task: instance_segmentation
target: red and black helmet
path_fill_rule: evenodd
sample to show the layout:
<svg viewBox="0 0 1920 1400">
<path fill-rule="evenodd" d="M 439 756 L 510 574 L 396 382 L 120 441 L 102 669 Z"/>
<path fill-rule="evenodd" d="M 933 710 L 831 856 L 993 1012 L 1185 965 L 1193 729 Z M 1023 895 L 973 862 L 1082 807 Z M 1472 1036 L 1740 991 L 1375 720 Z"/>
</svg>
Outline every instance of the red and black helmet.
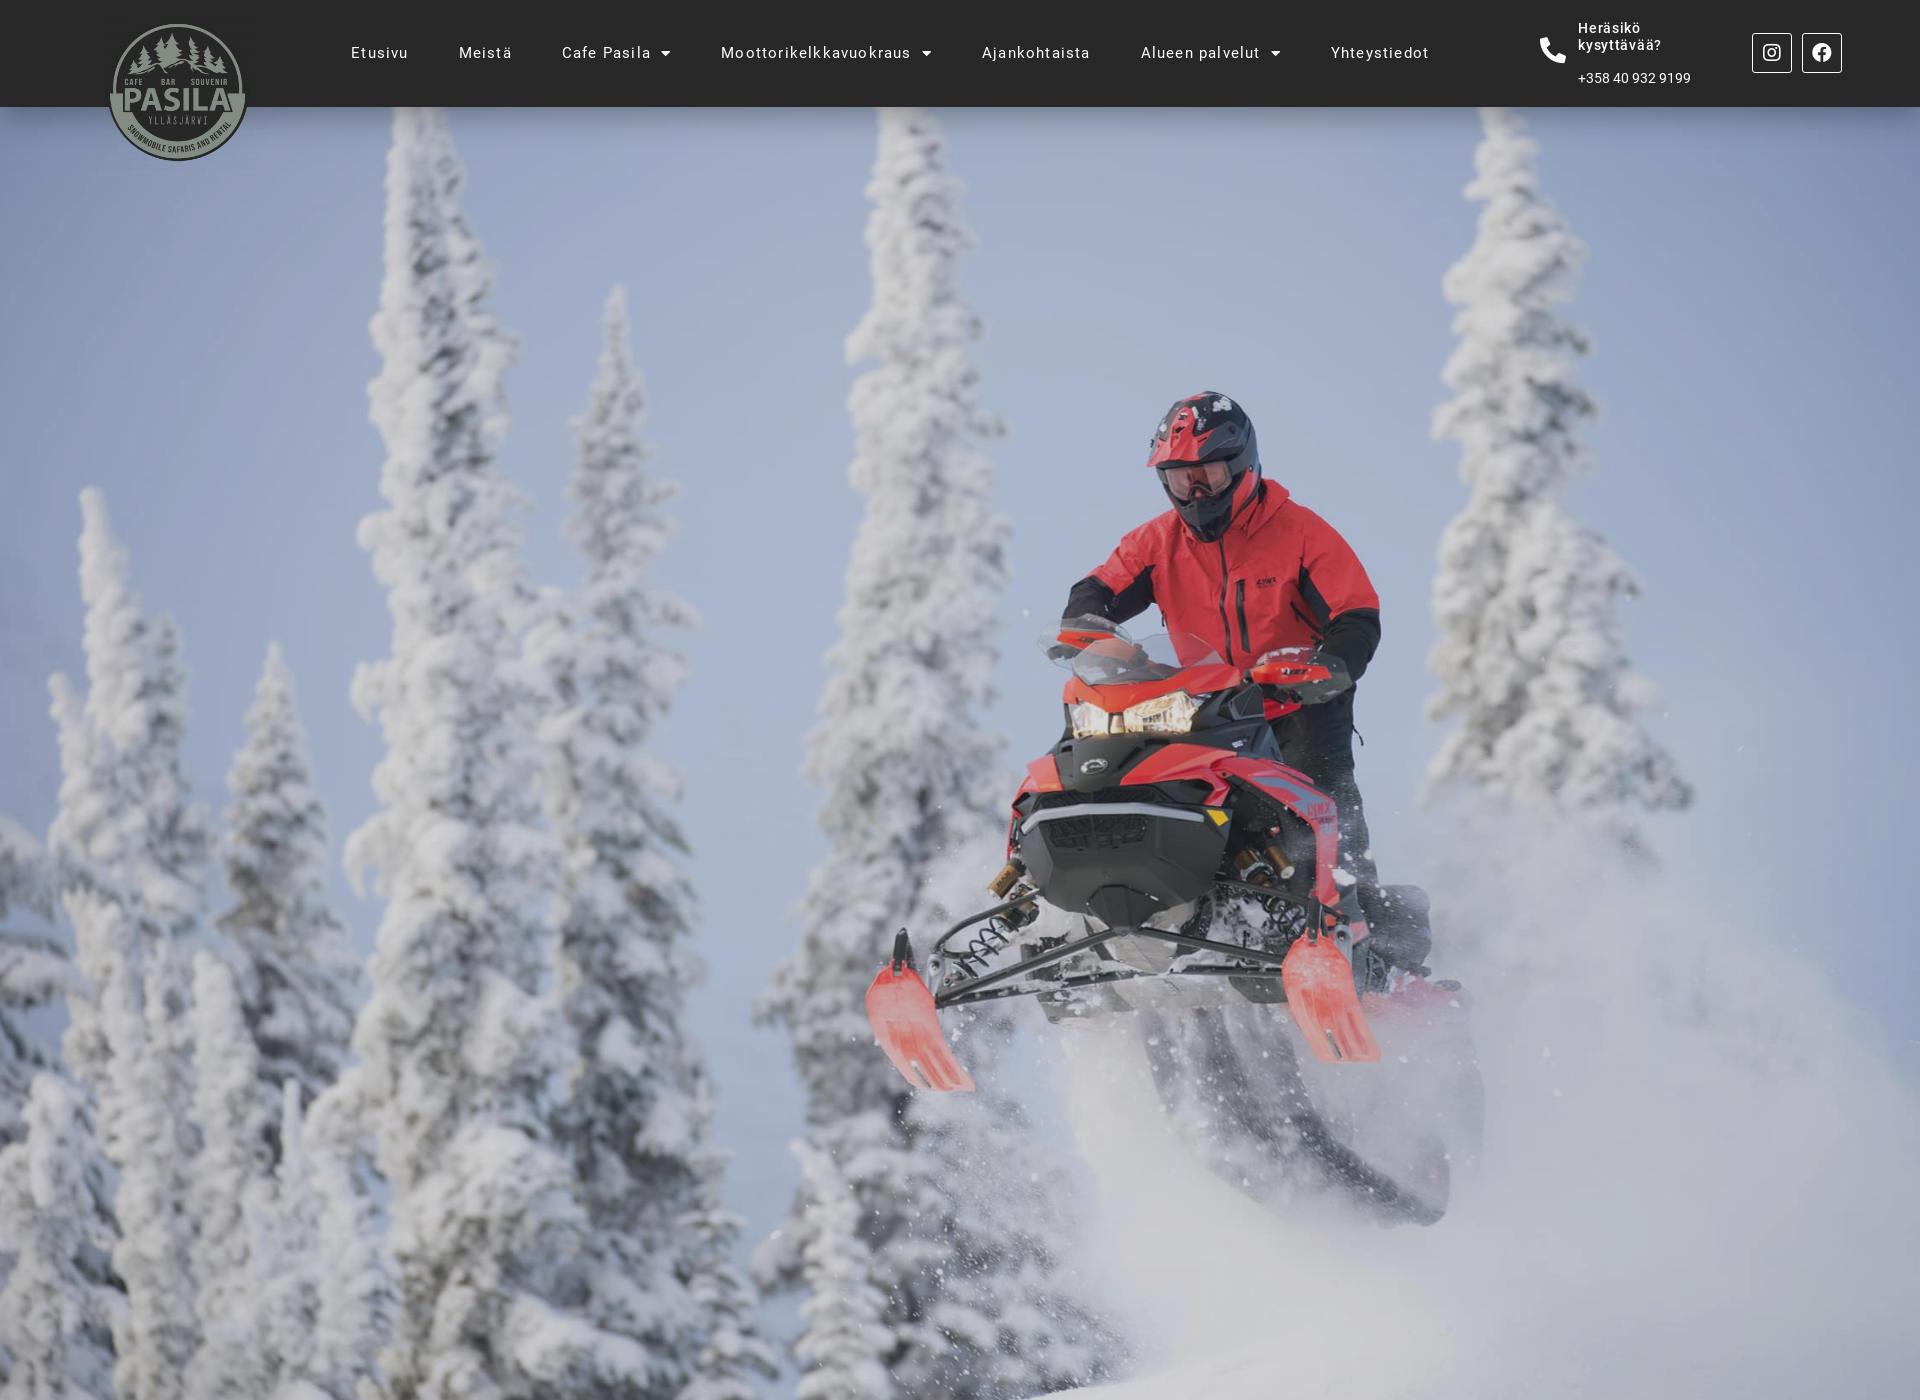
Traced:
<svg viewBox="0 0 1920 1400">
<path fill-rule="evenodd" d="M 1250 419 L 1239 405 L 1222 393 L 1204 392 L 1177 401 L 1161 419 L 1151 443 L 1149 465 L 1155 468 L 1172 505 L 1201 540 L 1217 540 L 1258 485 L 1259 465 L 1256 437 Z M 1243 493 L 1241 488 L 1250 471 L 1254 479 Z"/>
</svg>

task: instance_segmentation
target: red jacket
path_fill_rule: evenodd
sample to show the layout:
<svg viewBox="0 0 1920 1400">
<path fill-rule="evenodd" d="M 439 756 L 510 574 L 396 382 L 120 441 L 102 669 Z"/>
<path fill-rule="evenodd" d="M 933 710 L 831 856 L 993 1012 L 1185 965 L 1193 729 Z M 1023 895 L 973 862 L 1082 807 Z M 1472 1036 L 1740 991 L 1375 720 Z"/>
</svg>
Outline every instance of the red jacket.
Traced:
<svg viewBox="0 0 1920 1400">
<path fill-rule="evenodd" d="M 1064 615 L 1098 614 L 1118 623 L 1157 603 L 1170 633 L 1196 636 L 1229 663 L 1248 664 L 1267 652 L 1285 647 L 1325 647 L 1339 654 L 1357 680 L 1379 641 L 1378 597 L 1360 561 L 1345 540 L 1317 514 L 1292 500 L 1285 486 L 1261 480 L 1253 488 L 1258 494 L 1217 542 L 1201 542 L 1172 509 L 1128 533 L 1105 562 L 1074 588 Z"/>
</svg>

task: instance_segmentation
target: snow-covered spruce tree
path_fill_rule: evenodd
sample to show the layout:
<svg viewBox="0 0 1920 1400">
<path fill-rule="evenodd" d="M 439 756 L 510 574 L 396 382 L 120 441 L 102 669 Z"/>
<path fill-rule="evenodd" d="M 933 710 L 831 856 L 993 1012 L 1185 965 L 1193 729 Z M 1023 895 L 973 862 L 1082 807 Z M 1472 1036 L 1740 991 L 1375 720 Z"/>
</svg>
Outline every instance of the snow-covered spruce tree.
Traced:
<svg viewBox="0 0 1920 1400">
<path fill-rule="evenodd" d="M 519 630 L 532 603 L 515 515 L 523 500 L 492 465 L 506 419 L 501 383 L 513 346 L 483 306 L 492 275 L 457 207 L 462 174 L 441 112 L 400 110 L 388 163 L 384 282 L 371 330 L 384 367 L 370 386 L 371 416 L 387 447 L 380 487 L 388 508 L 363 520 L 359 536 L 389 597 L 392 655 L 355 676 L 355 703 L 379 718 L 388 749 L 373 778 L 381 808 L 348 842 L 349 868 L 374 870 L 386 902 L 371 970 L 371 994 L 354 1027 L 354 1092 L 391 1191 L 389 1241 L 400 1290 L 394 1337 L 382 1355 L 389 1389 L 398 1398 L 586 1393 L 647 1368 L 644 1350 L 565 1311 L 579 1300 L 584 1219 L 572 1192 L 571 1167 L 549 1138 L 550 1088 L 562 1064 L 552 1004 L 540 995 L 551 942 L 541 920 L 559 879 L 556 849 L 543 824 L 536 725 L 539 688 L 521 659 Z"/>
<path fill-rule="evenodd" d="M 709 1322 L 689 1287 L 702 1248 L 689 1230 L 712 1158 L 696 1096 L 701 1061 L 685 1027 L 685 994 L 702 970 L 686 946 L 695 925 L 693 893 L 682 863 L 687 847 L 670 809 L 680 790 L 679 777 L 648 745 L 686 671 L 684 657 L 659 643 L 661 632 L 698 626 L 697 613 L 648 579 L 673 526 L 660 508 L 678 492 L 674 484 L 648 475 L 639 429 L 645 406 L 641 379 L 630 359 L 625 294 L 616 288 L 604 307 L 600 365 L 587 412 L 574 422 L 578 450 L 569 494 L 579 507 L 569 529 L 588 566 L 580 594 L 554 610 L 531 643 L 552 687 L 553 707 L 541 730 L 552 754 L 554 818 L 567 863 L 556 972 L 557 992 L 575 1054 L 554 1128 L 573 1159 L 579 1198 L 592 1228 L 589 1318 L 646 1348 L 651 1370 L 633 1394 L 672 1400 L 700 1376 Z M 754 1335 L 749 1314 L 729 1319 L 749 1357 Z"/>
<path fill-rule="evenodd" d="M 56 1060 L 21 1016 L 65 996 L 85 995 L 85 983 L 59 943 L 45 934 L 12 924 L 26 914 L 52 920 L 55 885 L 50 861 L 37 842 L 13 820 L 0 815 L 0 1176 L 6 1171 L 4 1150 L 27 1139 L 30 1097 L 72 1095 L 75 1089 L 52 1074 Z M 57 1251 L 78 1240 L 69 1227 L 82 1229 L 86 1236 L 110 1242 L 110 1218 L 102 1208 L 108 1174 L 89 1130 L 82 1139 L 59 1128 L 64 1150 L 85 1145 L 89 1151 L 60 1168 L 72 1174 L 85 1200 L 86 1218 L 76 1222 L 49 1221 L 44 1232 L 23 1223 L 37 1207 L 26 1177 L 28 1158 L 23 1154 L 15 1161 L 19 1176 L 12 1189 L 0 1180 L 0 1196 L 13 1189 L 10 1200 L 0 1200 L 0 1290 L 8 1285 L 16 1253 L 31 1247 L 41 1254 L 12 1296 L 0 1291 L 0 1376 L 7 1375 L 5 1321 L 8 1306 L 36 1309 L 36 1320 L 18 1334 L 29 1349 L 42 1345 L 41 1324 L 53 1322 L 72 1301 L 51 1297 L 42 1305 L 20 1290 L 55 1286 L 70 1275 L 91 1288 L 105 1277 L 101 1267 L 90 1282 L 76 1272 L 84 1265 L 70 1255 L 56 1258 Z M 36 1395 L 48 1393 L 39 1369 L 49 1352 L 39 1350 L 14 1389 Z M 106 1248 L 92 1251 L 99 1264 L 107 1262 Z M 37 1152 L 48 1151 L 45 1130 Z M 0 1383 L 0 1400 L 10 1392 Z"/>
<path fill-rule="evenodd" d="M 683 1226 L 687 1234 L 687 1286 L 695 1310 L 702 1346 L 694 1361 L 693 1378 L 678 1400 L 755 1400 L 759 1393 L 751 1377 L 772 1378 L 779 1374 L 778 1358 L 765 1339 L 754 1288 L 733 1258 L 745 1221 L 724 1207 L 721 1189 L 729 1154 L 712 1145 L 713 1104 L 709 1080 L 703 1072 L 694 1086 L 695 1137 L 706 1146 L 693 1163 L 696 1179 L 694 1199 Z"/>
<path fill-rule="evenodd" d="M 370 1184 L 369 1140 L 357 1135 L 362 1117 L 353 1100 L 359 1077 L 352 1068 L 305 1113 L 299 1140 L 311 1201 L 304 1208 L 312 1211 L 314 1312 L 307 1352 L 294 1368 L 297 1374 L 335 1400 L 358 1396 L 364 1382 L 380 1394 L 376 1361 L 392 1334 L 398 1294 Z M 282 1216 L 305 1215 L 287 1180 L 294 1169 L 284 1150 L 281 1165 Z M 305 1240 L 308 1224 L 303 1220 L 279 1228 L 283 1241 Z"/>
<path fill-rule="evenodd" d="M 258 1322 L 254 1337 L 262 1372 L 271 1378 L 275 1400 L 298 1400 L 303 1383 L 319 1395 L 330 1394 L 329 1386 L 317 1383 L 311 1372 L 320 1325 L 321 1207 L 308 1156 L 301 1085 L 290 1077 L 283 1086 L 278 1139 L 281 1145 L 272 1189 L 265 1200 L 257 1200 L 248 1217 L 248 1262 Z M 356 1377 L 340 1377 L 330 1393 L 345 1397 L 353 1396 Z"/>
<path fill-rule="evenodd" d="M 156 1058 L 156 1083 L 162 1088 L 176 1140 L 173 1156 L 178 1174 L 175 1204 L 187 1199 L 187 1176 L 196 1144 L 191 1126 L 194 1048 L 189 983 L 193 949 L 205 943 L 204 914 L 206 868 L 212 846 L 205 809 L 191 800 L 181 754 L 187 723 L 187 673 L 181 657 L 181 639 L 172 617 L 163 614 L 153 622 L 145 706 L 149 726 L 143 735 L 118 749 L 126 769 L 141 853 L 126 875 L 148 939 L 142 990 L 149 1034 L 148 1053 Z"/>
<path fill-rule="evenodd" d="M 0 1345 L 10 1362 L 10 1373 L 0 1389 L 0 1400 L 113 1400 L 113 1337 L 125 1327 L 126 1296 L 107 1282 L 111 1235 L 101 1224 L 87 1173 L 100 1154 L 81 1091 L 56 1073 L 36 1075 L 25 1115 L 26 1136 L 0 1153 L 0 1253 L 12 1255 L 12 1267 L 0 1296 Z"/>
<path fill-rule="evenodd" d="M 1443 686 L 1428 704 L 1431 720 L 1457 720 L 1430 766 L 1430 788 L 1469 784 L 1505 802 L 1592 821 L 1630 845 L 1637 844 L 1628 808 L 1683 808 L 1692 796 L 1670 757 L 1644 730 L 1638 715 L 1659 703 L 1654 684 L 1631 671 L 1614 605 L 1640 591 L 1635 576 L 1598 536 L 1569 517 L 1561 503 L 1570 477 L 1591 467 L 1577 431 L 1596 409 L 1574 376 L 1588 339 L 1559 316 L 1586 250 L 1538 186 L 1536 148 L 1517 114 L 1488 108 L 1467 198 L 1485 201 L 1473 247 L 1446 273 L 1444 295 L 1461 308 L 1453 324 L 1461 339 L 1442 376 L 1457 397 L 1435 413 L 1434 435 L 1459 441 L 1470 500 L 1442 535 L 1432 599 L 1439 638 L 1429 659 Z"/>
<path fill-rule="evenodd" d="M 121 1173 L 113 1209 L 121 1232 L 112 1259 L 130 1300 L 116 1345 L 116 1379 L 123 1400 L 169 1400 L 181 1394 L 183 1372 L 198 1344 L 189 1200 L 192 1069 L 188 1001 L 182 973 L 186 950 L 198 940 L 207 842 L 204 816 L 189 796 L 180 751 L 186 723 L 186 678 L 172 621 L 145 618 L 132 591 L 125 553 L 113 537 L 102 497 L 92 490 L 82 493 L 81 575 L 88 685 L 84 701 L 61 675 L 52 681 L 63 774 L 59 808 L 49 836 L 62 903 L 75 932 L 76 959 L 87 991 L 68 997 L 67 1063 L 95 1101 L 105 1155 Z"/>
<path fill-rule="evenodd" d="M 51 921 L 54 909 L 54 883 L 51 863 L 37 842 L 14 820 L 0 815 L 0 1149 L 21 1140 L 25 1134 L 24 1112 L 34 1076 L 51 1067 L 54 1059 L 20 1020 L 20 1014 L 67 996 L 85 995 L 84 981 L 60 944 L 50 937 L 4 924 L 21 910 Z"/>
<path fill-rule="evenodd" d="M 113 535 L 103 496 L 91 488 L 81 494 L 80 582 L 86 609 L 83 639 L 88 682 L 84 699 L 59 675 L 52 681 L 55 717 L 61 740 L 63 783 L 49 846 L 71 878 L 90 870 L 97 879 L 63 878 L 60 892 L 75 927 L 77 961 L 96 996 L 121 961 L 115 949 L 94 946 L 86 908 L 89 887 L 109 886 L 135 905 L 139 944 L 162 946 L 194 932 L 201 912 L 208 840 L 204 813 L 190 798 L 180 751 L 186 725 L 186 681 L 176 630 L 169 618 L 147 619 L 132 588 L 126 554 Z M 85 1087 L 97 1094 L 108 1070 L 90 999 L 73 998 L 65 1048 L 69 1065 Z M 171 948 L 163 958 L 149 959 L 169 1001 L 154 1012 L 162 1052 L 186 1058 L 183 978 Z M 185 1079 L 170 1073 L 178 1095 Z"/>
<path fill-rule="evenodd" d="M 106 1154 L 120 1172 L 114 1201 L 121 1232 L 112 1252 L 113 1268 L 125 1285 L 129 1305 L 115 1334 L 115 1387 L 122 1400 L 195 1400 L 185 1386 L 185 1374 L 199 1346 L 192 1225 L 184 1210 L 187 1174 L 179 1154 L 180 1125 L 168 1102 L 168 1068 L 150 1043 L 139 954 L 119 969 L 100 993 L 99 1012 L 106 1044 L 110 1047 L 108 1083 L 100 1095 Z M 130 917 L 120 906 L 108 904 L 99 916 L 108 921 Z"/>
<path fill-rule="evenodd" d="M 80 1084 L 100 1103 L 112 1067 L 100 1006 L 101 996 L 129 960 L 139 960 L 139 942 L 122 906 L 126 895 L 111 874 L 117 841 L 107 822 L 119 803 L 119 774 L 113 765 L 111 746 L 88 719 L 82 699 L 65 675 L 50 678 L 51 712 L 55 725 L 62 771 L 58 809 L 48 837 L 62 906 L 74 931 L 75 961 L 83 982 L 67 996 L 68 1024 L 63 1039 L 64 1059 Z M 107 1136 L 105 1119 L 101 1120 L 101 1136 Z"/>
<path fill-rule="evenodd" d="M 879 1358 L 888 1354 L 894 1343 L 893 1330 L 884 1322 L 888 1302 L 871 1280 L 871 1254 L 861 1239 L 861 1210 L 852 1187 L 841 1175 L 826 1152 L 801 1142 L 794 1145 L 802 1170 L 809 1228 L 800 1256 L 807 1297 L 800 1307 L 805 1329 L 794 1350 L 804 1370 L 795 1392 L 799 1400 L 890 1400 L 898 1393 Z"/>
<path fill-rule="evenodd" d="M 259 1097 L 257 1054 L 231 967 L 204 949 L 196 955 L 193 967 L 193 1008 L 196 1079 L 193 1114 L 202 1144 L 194 1162 L 190 1203 L 195 1226 L 196 1305 L 203 1341 L 187 1372 L 187 1392 L 197 1400 L 242 1400 L 270 1394 L 268 1355 L 262 1344 L 261 1281 L 251 1256 L 255 1242 L 249 1223 L 272 1204 L 263 1108 Z"/>
<path fill-rule="evenodd" d="M 283 1087 L 278 1138 L 282 1148 L 271 1189 L 252 1192 L 245 1202 L 246 1276 L 251 1293 L 246 1308 L 247 1328 L 218 1333 L 220 1343 L 242 1343 L 248 1350 L 207 1373 L 199 1394 L 268 1397 L 272 1400 L 354 1400 L 362 1378 L 373 1379 L 370 1360 L 382 1340 L 357 1324 L 342 1336 L 329 1315 L 327 1277 L 332 1249 L 360 1244 L 368 1235 L 358 1218 L 349 1218 L 333 1238 L 327 1238 L 329 1186 L 315 1173 L 300 1082 L 289 1077 Z M 350 1310 L 361 1321 L 378 1315 L 361 1302 Z M 234 1107 L 243 1107 L 238 1076 L 231 1079 Z M 347 1200 L 357 1212 L 363 1193 L 349 1191 Z M 380 1284 L 378 1270 L 361 1274 Z M 250 1375 L 251 1390 L 240 1383 Z"/>
<path fill-rule="evenodd" d="M 874 1044 L 860 999 L 902 924 L 926 930 L 960 912 L 943 899 L 950 890 L 983 889 L 997 862 L 1006 779 L 998 765 L 1000 741 L 982 728 L 976 711 L 988 699 L 1007 524 L 991 507 L 992 468 L 976 443 L 1003 430 L 978 404 L 971 348 L 982 328 L 956 290 L 956 262 L 972 240 L 957 211 L 957 182 L 941 168 L 939 127 L 925 111 L 883 110 L 868 232 L 875 300 L 848 342 L 849 359 L 880 362 L 857 381 L 850 402 L 857 444 L 850 478 L 869 503 L 852 555 L 821 720 L 810 737 L 806 774 L 825 791 L 818 821 L 831 846 L 802 903 L 800 949 L 775 975 L 758 1010 L 789 1027 L 808 1100 L 808 1142 L 852 1187 L 856 1209 L 824 1211 L 806 1183 L 780 1236 L 759 1251 L 755 1267 L 768 1284 L 804 1287 L 808 1250 L 830 1249 L 838 1260 L 866 1252 L 869 1285 L 885 1298 L 888 1341 L 880 1357 L 898 1394 L 932 1398 L 1032 1393 L 1079 1383 L 1099 1373 L 1112 1347 L 1061 1261 L 1072 1210 L 1055 1172 L 1042 1167 L 1018 1107 L 991 1091 L 946 1104 L 913 1095 Z M 1011 1030 L 1006 1012 L 988 1011 L 966 1028 L 964 1052 L 984 1085 Z M 840 1326 L 831 1300 L 814 1299 L 799 1352 L 807 1356 L 814 1334 Z M 972 1178 L 1007 1190 L 986 1210 L 963 1199 Z M 853 1220 L 859 1238 L 826 1245 L 817 1236 Z"/>
<path fill-rule="evenodd" d="M 276 643 L 271 646 L 247 718 L 247 741 L 235 756 L 227 782 L 232 797 L 222 843 L 227 885 L 234 903 L 217 922 L 229 939 L 241 977 L 245 1018 L 257 1047 L 262 1117 L 272 1153 L 277 1157 L 282 1086 L 294 1078 L 308 1103 L 336 1080 L 345 1062 L 354 1015 L 362 996 L 362 974 L 342 927 L 323 894 L 323 873 L 329 853 L 325 811 L 314 789 L 305 736 L 296 708 L 291 674 Z"/>
<path fill-rule="evenodd" d="M 126 553 L 114 537 L 102 494 L 92 488 L 81 493 L 80 581 L 86 608 L 83 638 L 88 684 L 83 704 L 75 705 L 64 677 L 54 677 L 56 723 L 81 731 L 62 737 L 63 787 L 50 845 L 73 877 L 88 869 L 94 878 L 63 880 L 62 896 L 75 929 L 81 970 L 96 991 L 111 977 L 118 955 L 100 949 L 107 963 L 94 967 L 86 905 L 111 887 L 133 920 L 114 926 L 133 933 L 139 948 L 150 1052 L 172 1124 L 182 1136 L 176 1156 L 183 1167 L 192 1145 L 185 1132 L 191 1093 L 191 1047 L 185 976 L 186 943 L 199 940 L 209 842 L 205 812 L 192 801 L 181 755 L 187 724 L 187 680 L 177 628 L 170 617 L 146 618 L 132 589 Z M 97 1094 L 105 1071 L 90 1006 L 84 997 L 72 1002 L 66 1056 L 82 1083 Z M 113 1125 L 103 1120 L 103 1134 L 112 1152 Z"/>
</svg>

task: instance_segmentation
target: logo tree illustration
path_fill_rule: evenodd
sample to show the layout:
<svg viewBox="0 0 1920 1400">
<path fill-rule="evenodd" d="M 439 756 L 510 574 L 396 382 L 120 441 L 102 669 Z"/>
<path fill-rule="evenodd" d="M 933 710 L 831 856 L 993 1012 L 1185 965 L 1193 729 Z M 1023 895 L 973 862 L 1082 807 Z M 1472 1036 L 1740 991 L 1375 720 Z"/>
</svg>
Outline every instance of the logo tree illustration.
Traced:
<svg viewBox="0 0 1920 1400">
<path fill-rule="evenodd" d="M 227 70 L 224 60 L 219 57 L 216 52 L 209 47 L 203 54 L 202 61 L 205 71 L 217 75 L 224 75 Z"/>
<path fill-rule="evenodd" d="M 196 41 L 190 35 L 188 43 L 188 65 L 194 71 L 201 71 L 200 55 Z"/>
<path fill-rule="evenodd" d="M 154 45 L 154 56 L 159 68 L 164 71 L 183 61 L 177 37 L 170 35 Z"/>
<path fill-rule="evenodd" d="M 137 58 L 130 66 L 128 71 L 130 75 L 141 75 L 153 71 L 155 64 L 152 56 L 147 48 L 143 46 Z"/>
</svg>

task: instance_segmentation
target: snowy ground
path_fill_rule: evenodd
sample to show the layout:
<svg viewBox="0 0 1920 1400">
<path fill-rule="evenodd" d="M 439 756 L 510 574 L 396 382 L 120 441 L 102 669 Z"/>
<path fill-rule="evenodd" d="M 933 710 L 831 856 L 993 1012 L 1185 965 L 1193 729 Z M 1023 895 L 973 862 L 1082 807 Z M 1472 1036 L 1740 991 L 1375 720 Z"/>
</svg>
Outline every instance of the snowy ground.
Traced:
<svg viewBox="0 0 1920 1400">
<path fill-rule="evenodd" d="M 1517 881 L 1456 867 L 1443 907 L 1469 908 L 1473 889 L 1505 888 L 1504 916 L 1487 916 L 1476 935 L 1453 919 L 1452 956 L 1433 958 L 1439 971 L 1468 980 L 1490 1102 L 1485 1162 L 1438 1227 L 1386 1229 L 1266 1213 L 1193 1164 L 1157 1114 L 1141 1055 L 1123 1035 L 1078 1031 L 1063 1044 L 1057 1073 L 1099 1188 L 1096 1276 L 1109 1280 L 1142 1342 L 1136 1380 L 1086 1393 L 1113 1400 L 1562 1395 L 1713 1397 L 1914 1394 L 1920 1367 L 1920 1211 L 1911 1185 L 1920 1162 L 1920 1104 L 1861 1036 L 1848 1008 L 1796 958 L 1665 893 L 1653 899 L 1562 854 L 1534 852 Z"/>
</svg>

